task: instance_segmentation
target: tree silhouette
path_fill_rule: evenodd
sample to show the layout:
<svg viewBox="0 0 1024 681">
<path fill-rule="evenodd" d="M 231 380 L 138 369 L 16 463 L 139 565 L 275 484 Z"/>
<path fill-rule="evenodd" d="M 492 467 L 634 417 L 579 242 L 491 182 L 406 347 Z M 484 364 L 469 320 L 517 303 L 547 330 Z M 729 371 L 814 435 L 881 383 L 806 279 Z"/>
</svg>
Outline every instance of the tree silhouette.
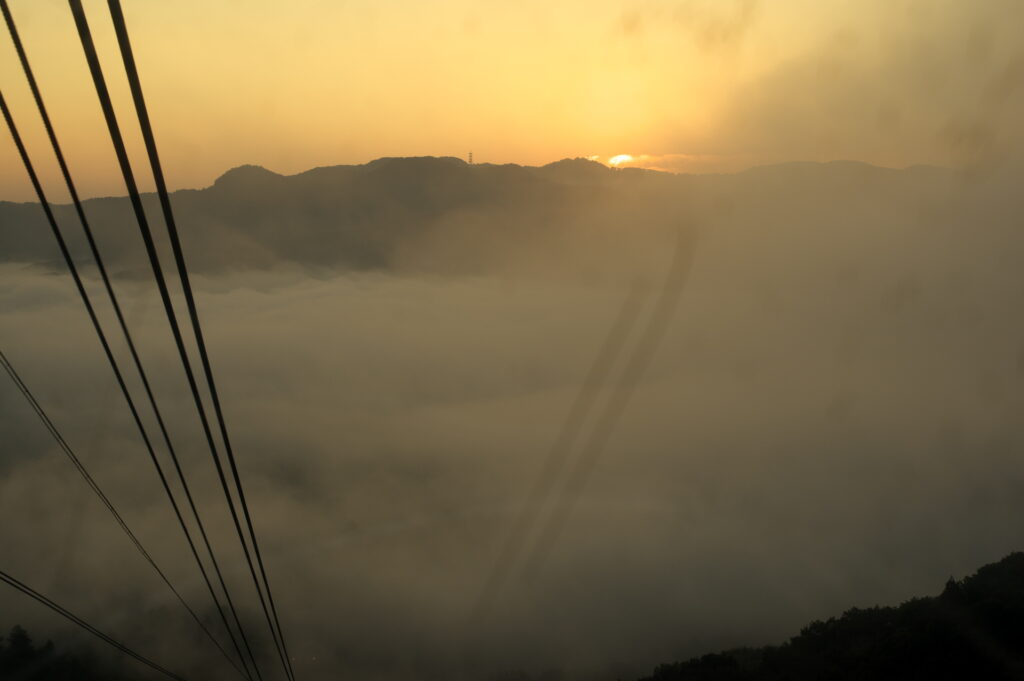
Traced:
<svg viewBox="0 0 1024 681">
<path fill-rule="evenodd" d="M 642 681 L 797 681 L 826 679 L 836 681 L 927 679 L 935 681 L 978 679 L 993 681 L 1024 679 L 1024 553 L 1015 553 L 959 582 L 950 578 L 939 597 L 914 599 L 899 606 L 849 610 L 840 617 L 811 623 L 784 645 L 724 652 L 660 666 Z"/>
<path fill-rule="evenodd" d="M 125 681 L 125 677 L 107 668 L 94 657 L 86 653 L 75 654 L 67 653 L 58 654 L 52 642 L 48 641 L 41 647 L 36 647 L 27 631 L 16 624 L 5 638 L 0 638 L 0 680 L 7 681 Z"/>
</svg>

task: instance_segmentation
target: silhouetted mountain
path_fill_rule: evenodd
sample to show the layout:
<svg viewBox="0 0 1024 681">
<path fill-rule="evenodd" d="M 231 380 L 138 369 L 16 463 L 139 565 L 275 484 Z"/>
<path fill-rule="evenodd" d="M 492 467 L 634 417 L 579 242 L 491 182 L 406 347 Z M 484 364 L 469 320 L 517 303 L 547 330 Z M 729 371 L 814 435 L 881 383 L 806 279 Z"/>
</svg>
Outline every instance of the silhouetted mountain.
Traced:
<svg viewBox="0 0 1024 681">
<path fill-rule="evenodd" d="M 661 666 L 640 681 L 805 681 L 827 679 L 831 681 L 928 679 L 933 680 L 1007 680 L 1024 678 L 1024 553 L 1014 553 L 998 562 L 980 568 L 976 574 L 961 581 L 950 579 L 939 596 L 913 599 L 897 607 L 878 607 L 850 610 L 837 618 L 813 622 L 783 645 L 728 651 Z"/>
<path fill-rule="evenodd" d="M 239 190 L 249 192 L 265 187 L 270 187 L 280 180 L 283 176 L 256 165 L 244 165 L 228 170 L 215 181 L 213 186 L 222 192 L 229 192 L 233 190 Z"/>
<path fill-rule="evenodd" d="M 857 163 L 805 163 L 763 167 L 732 175 L 677 175 L 633 169 L 612 169 L 586 159 L 567 159 L 538 168 L 514 165 L 468 164 L 456 158 L 383 158 L 363 165 L 324 167 L 285 177 L 253 165 L 229 170 L 207 189 L 175 191 L 172 197 L 191 269 L 203 273 L 265 268 L 282 264 L 338 270 L 379 270 L 452 274 L 480 274 L 528 263 L 530 268 L 586 262 L 588 252 L 599 252 L 600 267 L 607 266 L 609 249 L 616 257 L 629 252 L 637 237 L 683 223 L 703 229 L 743 218 L 776 234 L 775 241 L 801 237 L 802 228 L 831 231 L 884 218 L 887 222 L 919 221 L 923 205 L 947 192 L 950 173 L 935 169 L 890 170 Z M 121 197 L 85 201 L 86 210 L 109 262 L 121 275 L 147 272 L 129 201 Z M 60 258 L 38 205 L 0 202 L 0 260 L 59 266 Z M 76 255 L 88 256 L 73 210 L 63 205 L 55 211 Z M 159 226 L 159 210 L 154 195 L 143 197 L 154 226 Z"/>
<path fill-rule="evenodd" d="M 545 165 L 538 169 L 538 173 L 542 176 L 565 182 L 578 184 L 583 183 L 604 183 L 614 178 L 616 171 L 600 163 L 584 158 L 577 158 L 573 159 L 564 159 Z"/>
</svg>

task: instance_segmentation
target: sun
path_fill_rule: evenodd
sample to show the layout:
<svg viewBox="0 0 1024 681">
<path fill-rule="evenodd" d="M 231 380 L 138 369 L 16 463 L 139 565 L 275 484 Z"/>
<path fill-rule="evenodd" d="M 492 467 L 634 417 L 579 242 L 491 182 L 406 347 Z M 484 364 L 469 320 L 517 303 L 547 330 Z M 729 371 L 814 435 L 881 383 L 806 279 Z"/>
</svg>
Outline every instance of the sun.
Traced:
<svg viewBox="0 0 1024 681">
<path fill-rule="evenodd" d="M 608 160 L 609 165 L 616 167 L 621 164 L 630 162 L 634 160 L 633 156 L 626 154 L 621 154 L 612 157 Z"/>
</svg>

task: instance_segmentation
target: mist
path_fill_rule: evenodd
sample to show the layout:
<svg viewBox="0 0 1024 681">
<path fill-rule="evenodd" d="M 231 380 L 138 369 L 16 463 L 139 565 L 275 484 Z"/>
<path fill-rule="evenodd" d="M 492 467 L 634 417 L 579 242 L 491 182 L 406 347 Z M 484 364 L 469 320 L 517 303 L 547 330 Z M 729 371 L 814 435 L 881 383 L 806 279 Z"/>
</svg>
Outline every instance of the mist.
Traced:
<svg viewBox="0 0 1024 681">
<path fill-rule="evenodd" d="M 231 172 L 206 191 L 174 193 L 210 351 L 282 621 L 299 675 L 393 679 L 636 676 L 662 661 L 785 637 L 807 621 L 847 607 L 900 601 L 1020 547 L 1024 470 L 1021 463 L 1024 356 L 1021 201 L 1012 169 L 971 172 L 930 167 L 890 170 L 857 163 L 783 164 L 730 175 L 672 175 L 573 161 L 543 168 L 472 166 L 450 159 L 397 159 L 288 177 L 254 169 Z M 207 596 L 77 297 L 29 205 L 4 204 L 10 248 L 0 268 L 0 336 L 3 350 L 171 579 L 212 623 Z M 9 382 L 0 389 L 4 452 L 0 471 L 0 538 L 7 570 L 155 657 L 202 676 L 229 672 L 88 491 Z M 614 395 L 669 277 L 677 239 L 691 257 L 680 297 L 553 545 L 527 570 L 517 563 L 483 617 L 475 613 L 483 586 L 624 303 L 636 316 L 586 421 L 581 442 Z M 115 267 L 119 292 L 198 499 L 253 631 L 261 619 L 155 291 L 147 278 L 123 198 L 87 202 Z M 2 592 L 0 610 L 35 629 L 76 637 L 16 594 Z M 340 242 L 317 249 L 328 232 Z"/>
<path fill-rule="evenodd" d="M 855 3 L 737 0 L 589 0 L 585 3 L 294 3 L 248 8 L 185 0 L 171 4 L 124 3 L 146 91 L 226 420 L 297 677 L 409 681 L 628 681 L 674 660 L 784 641 L 811 621 L 938 592 L 946 582 L 1021 549 L 1024 524 L 1024 230 L 1024 117 L 1024 4 L 1010 0 L 868 0 Z M 0 348 L 180 594 L 227 648 L 225 632 L 14 149 L 0 143 Z M 229 678 L 233 672 L 73 469 L 14 384 L 0 378 L 0 567 L 140 652 L 191 679 Z M 227 582 L 267 680 L 281 678 L 267 628 L 93 94 L 69 13 L 49 2 L 14 7 L 70 167 Z M 14 51 L 3 41 L 0 80 L 11 109 L 166 472 L 172 466 L 59 174 Z M 148 674 L 14 590 L 0 590 L 0 635 L 15 623 L 138 679 Z M 102 2 L 87 9 L 141 187 L 150 181 Z M 165 270 L 173 268 L 157 194 L 142 194 Z M 172 282 L 173 303 L 184 318 L 183 294 Z"/>
</svg>

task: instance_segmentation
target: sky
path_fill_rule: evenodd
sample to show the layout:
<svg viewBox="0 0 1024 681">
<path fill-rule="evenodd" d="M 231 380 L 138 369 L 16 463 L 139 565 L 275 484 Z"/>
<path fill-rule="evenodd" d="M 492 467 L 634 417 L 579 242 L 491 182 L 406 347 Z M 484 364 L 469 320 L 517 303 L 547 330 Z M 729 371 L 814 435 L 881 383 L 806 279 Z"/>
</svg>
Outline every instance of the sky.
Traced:
<svg viewBox="0 0 1024 681">
<path fill-rule="evenodd" d="M 567 157 L 632 157 L 631 165 L 683 172 L 723 172 L 778 161 L 854 159 L 896 168 L 916 164 L 958 165 L 985 160 L 1020 137 L 1012 103 L 1019 101 L 1024 63 L 1016 33 L 1023 9 L 1012 1 L 884 0 L 592 0 L 497 2 L 384 0 L 182 3 L 127 2 L 125 12 L 171 188 L 207 186 L 228 168 L 252 162 L 283 174 L 386 156 L 426 155 L 467 157 L 472 151 L 477 162 L 541 164 Z M 10 2 L 73 171 L 87 196 L 124 194 L 68 9 L 60 0 Z M 58 177 L 9 40 L 0 40 L 0 82 L 45 179 Z M 123 122 L 133 117 L 105 3 L 95 0 L 84 3 Z M 27 200 L 32 194 L 9 139 L 0 144 L 0 199 Z"/>
</svg>

